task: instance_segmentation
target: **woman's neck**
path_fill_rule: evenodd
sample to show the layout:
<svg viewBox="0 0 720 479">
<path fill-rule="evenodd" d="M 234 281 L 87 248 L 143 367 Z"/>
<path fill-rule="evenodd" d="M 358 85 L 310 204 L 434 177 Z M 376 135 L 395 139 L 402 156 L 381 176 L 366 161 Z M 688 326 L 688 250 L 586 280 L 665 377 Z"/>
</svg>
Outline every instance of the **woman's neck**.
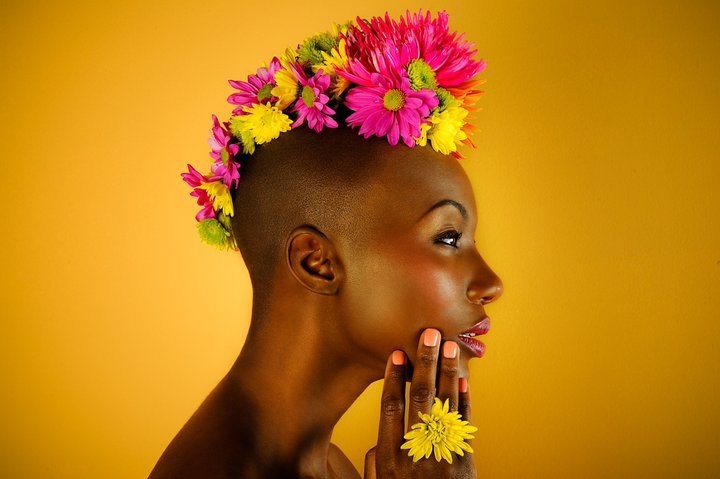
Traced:
<svg viewBox="0 0 720 479">
<path fill-rule="evenodd" d="M 295 470 L 298 477 L 326 477 L 330 442 L 334 426 L 354 401 L 381 372 L 368 370 L 332 352 L 337 349 L 327 344 L 328 336 L 318 325 L 324 322 L 295 317 L 274 318 L 270 321 L 254 321 L 240 356 L 226 378 L 229 391 L 237 397 L 240 403 L 249 402 L 248 414 L 253 414 L 252 428 L 245 432 L 254 436 L 249 439 L 257 446 L 256 453 L 260 461 L 278 461 Z"/>
</svg>

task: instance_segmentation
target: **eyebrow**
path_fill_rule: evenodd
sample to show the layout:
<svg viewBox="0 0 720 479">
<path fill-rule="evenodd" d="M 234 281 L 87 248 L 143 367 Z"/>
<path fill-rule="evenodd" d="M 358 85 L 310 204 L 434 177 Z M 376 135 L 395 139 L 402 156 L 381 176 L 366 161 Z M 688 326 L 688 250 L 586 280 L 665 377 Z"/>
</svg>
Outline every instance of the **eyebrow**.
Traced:
<svg viewBox="0 0 720 479">
<path fill-rule="evenodd" d="M 464 205 L 454 200 L 448 199 L 444 199 L 434 204 L 428 211 L 423 214 L 421 218 L 426 216 L 436 209 L 449 205 L 455 207 L 459 211 L 463 218 L 463 219 L 468 220 L 468 214 L 467 210 Z"/>
</svg>

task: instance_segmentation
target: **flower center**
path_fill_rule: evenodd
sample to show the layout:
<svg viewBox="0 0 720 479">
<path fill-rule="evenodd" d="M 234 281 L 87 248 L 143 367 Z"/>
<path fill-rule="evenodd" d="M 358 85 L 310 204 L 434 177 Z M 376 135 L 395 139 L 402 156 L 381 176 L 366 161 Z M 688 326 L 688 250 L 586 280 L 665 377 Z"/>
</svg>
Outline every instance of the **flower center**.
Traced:
<svg viewBox="0 0 720 479">
<path fill-rule="evenodd" d="M 408 75 L 413 90 L 417 91 L 424 88 L 431 89 L 437 88 L 436 75 L 432 68 L 423 59 L 417 59 L 410 62 L 407 67 Z"/>
<path fill-rule="evenodd" d="M 304 86 L 302 92 L 301 96 L 304 103 L 310 109 L 314 104 L 316 97 L 315 93 L 312 87 L 308 86 Z"/>
<path fill-rule="evenodd" d="M 435 90 L 439 101 L 438 110 L 440 112 L 446 111 L 445 110 L 450 107 L 458 104 L 457 100 L 454 97 L 449 91 L 443 88 L 440 87 Z"/>
<path fill-rule="evenodd" d="M 257 98 L 260 103 L 264 103 L 266 100 L 270 100 L 272 97 L 272 90 L 274 87 L 274 85 L 267 83 L 260 88 L 257 94 Z"/>
<path fill-rule="evenodd" d="M 441 422 L 432 422 L 428 424 L 428 429 L 430 433 L 430 438 L 432 443 L 436 444 L 444 440 L 447 434 L 446 430 L 447 428 L 445 424 Z"/>
<path fill-rule="evenodd" d="M 405 102 L 405 95 L 401 90 L 397 89 L 391 89 L 386 92 L 383 98 L 383 104 L 386 109 L 392 111 L 398 111 L 404 106 Z"/>
</svg>

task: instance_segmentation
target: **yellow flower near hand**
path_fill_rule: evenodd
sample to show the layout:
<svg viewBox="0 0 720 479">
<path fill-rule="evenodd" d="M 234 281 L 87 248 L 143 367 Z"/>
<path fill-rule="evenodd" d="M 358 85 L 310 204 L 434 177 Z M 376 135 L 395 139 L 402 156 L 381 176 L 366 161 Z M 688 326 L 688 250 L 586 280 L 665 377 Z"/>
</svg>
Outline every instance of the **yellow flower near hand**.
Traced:
<svg viewBox="0 0 720 479">
<path fill-rule="evenodd" d="M 456 411 L 450 412 L 448 399 L 443 403 L 439 398 L 435 398 L 430 414 L 419 413 L 421 422 L 414 424 L 411 429 L 404 437 L 407 441 L 402 445 L 400 449 L 409 449 L 408 455 L 413 457 L 413 463 L 422 458 L 429 458 L 433 453 L 435 458 L 439 463 L 443 458 L 449 463 L 453 462 L 453 452 L 461 456 L 466 452 L 473 453 L 473 449 L 465 440 L 475 438 L 472 434 L 477 431 L 476 427 L 470 425 L 468 421 L 462 420 L 460 414 Z"/>
</svg>

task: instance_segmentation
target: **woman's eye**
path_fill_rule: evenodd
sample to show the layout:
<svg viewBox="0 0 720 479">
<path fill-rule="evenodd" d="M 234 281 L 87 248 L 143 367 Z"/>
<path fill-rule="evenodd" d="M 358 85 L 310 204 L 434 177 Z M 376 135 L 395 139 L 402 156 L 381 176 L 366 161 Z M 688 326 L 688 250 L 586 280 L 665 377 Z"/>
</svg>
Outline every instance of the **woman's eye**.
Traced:
<svg viewBox="0 0 720 479">
<path fill-rule="evenodd" d="M 452 230 L 441 233 L 441 234 L 436 237 L 435 242 L 438 243 L 442 243 L 453 247 L 457 247 L 457 244 L 462 235 L 462 233 Z"/>
</svg>

